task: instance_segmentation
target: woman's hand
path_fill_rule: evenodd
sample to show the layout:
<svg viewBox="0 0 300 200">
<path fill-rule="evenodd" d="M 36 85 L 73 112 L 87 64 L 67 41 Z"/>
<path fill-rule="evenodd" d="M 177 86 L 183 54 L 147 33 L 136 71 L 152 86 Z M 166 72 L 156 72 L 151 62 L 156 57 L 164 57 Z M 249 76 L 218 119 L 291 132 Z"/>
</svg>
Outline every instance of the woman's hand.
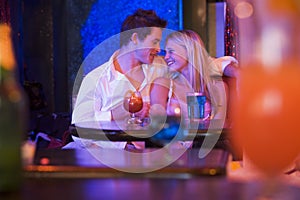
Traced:
<svg viewBox="0 0 300 200">
<path fill-rule="evenodd" d="M 145 102 L 144 101 L 142 110 L 134 114 L 137 116 L 141 119 L 143 119 L 149 117 L 150 105 L 150 103 L 149 102 Z"/>
</svg>

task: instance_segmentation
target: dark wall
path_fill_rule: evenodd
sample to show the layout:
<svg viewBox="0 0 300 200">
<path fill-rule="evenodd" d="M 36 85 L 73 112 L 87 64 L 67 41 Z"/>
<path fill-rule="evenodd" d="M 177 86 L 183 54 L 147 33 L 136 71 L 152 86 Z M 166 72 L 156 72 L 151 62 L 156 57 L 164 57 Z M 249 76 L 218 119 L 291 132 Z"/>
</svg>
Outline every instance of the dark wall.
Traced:
<svg viewBox="0 0 300 200">
<path fill-rule="evenodd" d="M 217 42 L 216 37 L 215 38 L 216 33 L 210 30 L 210 25 L 212 24 L 221 28 L 222 24 L 217 24 L 221 22 L 222 21 L 217 21 L 215 20 L 216 16 L 213 15 L 217 14 L 214 6 L 212 11 L 212 5 L 216 4 L 215 3 L 225 2 L 228 0 L 182 0 L 183 4 L 183 25 L 184 29 L 190 29 L 195 31 L 199 34 L 203 41 L 205 45 L 208 52 L 213 56 L 215 56 L 216 47 L 211 44 L 215 44 L 216 40 Z M 225 14 L 223 13 L 217 13 L 220 15 Z M 220 45 L 224 45 L 222 44 L 217 44 Z M 220 33 L 221 34 L 224 32 Z"/>
<path fill-rule="evenodd" d="M 184 29 L 190 29 L 196 31 L 200 36 L 205 44 L 206 46 L 207 44 L 207 36 L 208 38 L 207 31 L 207 4 L 206 0 L 183 0 L 183 25 Z"/>
<path fill-rule="evenodd" d="M 23 28 L 22 34 L 23 40 L 22 46 L 23 50 L 23 62 L 25 69 L 25 80 L 32 82 L 38 82 L 42 84 L 45 93 L 49 111 L 54 111 L 54 86 L 55 82 L 53 64 L 54 59 L 53 42 L 53 27 L 52 4 L 52 0 L 24 0 L 22 4 L 22 11 L 21 15 L 23 24 L 22 28 Z"/>
<path fill-rule="evenodd" d="M 89 12 L 92 5 L 96 0 L 85 0 L 84 2 L 81 0 L 56 0 L 52 2 L 53 12 L 53 31 L 54 40 L 53 38 L 54 46 L 54 67 L 55 73 L 54 73 L 56 82 L 55 87 L 55 111 L 71 111 L 71 102 L 72 98 L 71 98 L 74 81 L 78 72 L 83 61 L 83 53 L 81 41 L 81 36 L 80 31 L 84 22 L 85 22 Z"/>
<path fill-rule="evenodd" d="M 61 1 L 52 1 L 52 5 L 53 31 L 53 75 L 54 84 L 53 86 L 54 94 L 54 110 L 57 112 L 64 112 L 68 111 L 69 105 L 69 98 L 67 94 L 69 93 L 68 82 L 68 75 L 67 44 L 67 30 L 66 26 L 67 22 L 67 15 L 65 2 L 60 0 Z"/>
<path fill-rule="evenodd" d="M 20 81 L 24 84 L 24 81 L 41 83 L 46 98 L 47 104 L 46 112 L 71 112 L 71 95 L 73 82 L 82 62 L 82 54 L 80 30 L 94 0 L 79 0 L 17 0 L 9 2 L 12 12 L 11 17 L 12 19 L 13 33 L 19 64 Z"/>
</svg>

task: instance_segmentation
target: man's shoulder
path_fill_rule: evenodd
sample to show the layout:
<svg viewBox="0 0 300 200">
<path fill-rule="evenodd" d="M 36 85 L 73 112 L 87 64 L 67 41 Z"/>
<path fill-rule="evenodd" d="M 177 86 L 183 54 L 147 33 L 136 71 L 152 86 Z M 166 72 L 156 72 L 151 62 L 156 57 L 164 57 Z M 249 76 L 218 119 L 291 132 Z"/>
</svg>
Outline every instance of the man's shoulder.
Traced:
<svg viewBox="0 0 300 200">
<path fill-rule="evenodd" d="M 110 62 L 107 62 L 95 68 L 87 74 L 86 75 L 84 78 L 87 79 L 99 79 L 101 77 L 105 76 L 106 72 L 109 71 L 110 66 Z"/>
<path fill-rule="evenodd" d="M 228 64 L 232 62 L 234 63 L 238 63 L 237 59 L 235 57 L 231 56 L 221 56 L 223 57 L 219 57 L 214 59 L 214 63 L 220 63 L 218 64 L 228 63 Z"/>
<path fill-rule="evenodd" d="M 99 66 L 98 66 L 86 75 L 98 73 L 106 70 L 109 68 L 110 68 L 110 63 L 112 62 L 108 61 L 104 63 Z"/>
</svg>

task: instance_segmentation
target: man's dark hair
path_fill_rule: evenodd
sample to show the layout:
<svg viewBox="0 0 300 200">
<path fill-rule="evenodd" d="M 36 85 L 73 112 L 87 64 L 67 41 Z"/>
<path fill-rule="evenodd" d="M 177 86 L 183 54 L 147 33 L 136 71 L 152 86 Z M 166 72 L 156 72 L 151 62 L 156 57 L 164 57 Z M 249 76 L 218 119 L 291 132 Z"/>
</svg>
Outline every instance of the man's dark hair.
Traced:
<svg viewBox="0 0 300 200">
<path fill-rule="evenodd" d="M 151 33 L 151 27 L 154 27 L 165 28 L 167 24 L 167 21 L 163 19 L 158 16 L 157 15 L 155 11 L 151 10 L 138 9 L 136 12 L 131 15 L 128 16 L 124 21 L 121 28 L 120 41 L 120 45 L 122 46 L 127 44 L 130 40 L 131 35 L 135 32 L 137 33 L 138 37 L 140 40 L 144 40 L 147 35 Z"/>
</svg>

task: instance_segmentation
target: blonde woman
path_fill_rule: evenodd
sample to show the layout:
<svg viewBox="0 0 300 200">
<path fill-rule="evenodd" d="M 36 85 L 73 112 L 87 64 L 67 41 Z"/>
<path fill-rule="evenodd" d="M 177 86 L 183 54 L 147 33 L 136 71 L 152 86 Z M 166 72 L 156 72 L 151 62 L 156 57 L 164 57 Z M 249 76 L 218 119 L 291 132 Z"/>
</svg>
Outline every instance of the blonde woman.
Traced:
<svg viewBox="0 0 300 200">
<path fill-rule="evenodd" d="M 226 116 L 227 101 L 226 90 L 226 86 L 223 82 L 221 77 L 227 65 L 238 62 L 233 57 L 227 56 L 215 59 L 208 55 L 204 47 L 202 40 L 196 32 L 189 30 L 181 30 L 183 31 L 174 32 L 167 36 L 165 48 L 166 51 L 165 60 L 169 68 L 169 78 L 159 78 L 154 81 L 151 88 L 150 99 L 151 105 L 158 104 L 165 108 L 167 115 L 181 115 L 187 119 L 187 113 L 186 96 L 187 92 L 197 92 L 205 95 L 207 100 L 205 106 L 205 117 L 218 119 Z"/>
</svg>

